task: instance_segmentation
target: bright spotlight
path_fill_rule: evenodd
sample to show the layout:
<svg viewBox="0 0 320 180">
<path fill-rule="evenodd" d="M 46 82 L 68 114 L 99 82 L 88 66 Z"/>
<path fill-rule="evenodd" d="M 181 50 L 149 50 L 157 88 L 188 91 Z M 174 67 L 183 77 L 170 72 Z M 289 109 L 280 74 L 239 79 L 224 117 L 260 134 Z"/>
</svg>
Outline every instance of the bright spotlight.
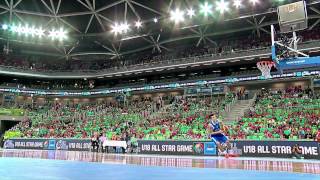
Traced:
<svg viewBox="0 0 320 180">
<path fill-rule="evenodd" d="M 139 29 L 141 26 L 142 28 L 142 24 L 139 20 L 135 22 L 135 27 Z"/>
<path fill-rule="evenodd" d="M 195 12 L 192 8 L 187 10 L 187 15 L 190 17 L 188 18 L 193 18 L 191 17 L 195 16 Z"/>
<path fill-rule="evenodd" d="M 184 21 L 184 12 L 179 10 L 179 9 L 174 10 L 176 11 L 171 11 L 170 14 L 170 20 L 176 22 L 174 23 L 178 23 Z"/>
<path fill-rule="evenodd" d="M 4 24 L 3 23 L 2 28 L 3 30 L 7 30 L 8 29 L 8 25 Z"/>
<path fill-rule="evenodd" d="M 62 40 L 66 38 L 66 32 L 61 28 L 58 30 L 52 29 L 54 30 L 49 31 L 49 36 L 52 40 L 59 39 L 57 40 Z"/>
<path fill-rule="evenodd" d="M 206 2 L 200 6 L 200 12 L 204 14 L 204 16 L 207 16 L 212 13 L 212 5 L 210 4 L 207 3 L 209 2 Z"/>
<path fill-rule="evenodd" d="M 17 32 L 17 26 L 13 25 L 10 26 L 10 31 L 13 32 Z"/>
<path fill-rule="evenodd" d="M 120 24 L 116 23 L 111 27 L 112 29 L 112 31 L 115 35 L 125 33 L 130 29 L 129 23 L 128 25 L 126 21 L 125 23 Z"/>
<path fill-rule="evenodd" d="M 159 19 L 155 18 L 152 20 L 156 23 L 159 21 L 157 20 Z"/>
<path fill-rule="evenodd" d="M 250 0 L 250 2 L 254 5 L 255 5 L 260 1 L 258 0 Z"/>
<path fill-rule="evenodd" d="M 15 30 L 18 34 L 19 36 L 23 31 L 23 26 L 22 28 L 21 23 Z"/>
<path fill-rule="evenodd" d="M 224 1 L 225 0 L 220 0 L 220 2 L 217 2 L 216 5 L 217 5 L 216 9 L 220 11 L 221 14 L 225 13 L 224 12 L 229 10 L 229 3 Z"/>
<path fill-rule="evenodd" d="M 238 10 L 242 5 L 242 4 L 241 0 L 234 0 L 233 6 L 234 5 Z"/>
<path fill-rule="evenodd" d="M 21 24 L 17 25 L 11 24 L 12 25 L 2 24 L 0 28 L 5 29 L 3 30 L 8 30 L 12 33 L 18 33 L 19 36 L 22 35 L 26 37 L 30 35 L 31 37 L 35 37 L 36 35 L 39 39 L 40 38 L 45 35 L 48 37 L 46 38 L 50 38 L 53 40 L 57 39 L 59 40 L 63 40 L 69 38 L 67 37 L 67 33 L 63 28 L 48 30 L 42 29 L 42 27 L 29 26 L 28 24 L 22 25 Z M 126 29 L 125 27 L 124 29 Z"/>
<path fill-rule="evenodd" d="M 28 31 L 29 31 L 29 33 L 32 37 L 36 34 L 36 30 L 34 26 L 33 26 L 31 27 L 30 27 Z"/>
<path fill-rule="evenodd" d="M 116 35 L 120 33 L 121 33 L 121 29 L 119 24 L 117 23 L 116 23 L 110 28 L 112 28 L 112 32 Z"/>
<path fill-rule="evenodd" d="M 42 29 L 42 27 L 35 29 L 35 35 L 36 35 L 40 38 L 43 36 L 45 31 Z"/>
<path fill-rule="evenodd" d="M 28 25 L 25 25 L 25 26 L 21 28 L 21 33 L 25 34 L 23 35 L 28 35 L 30 31 L 29 32 L 29 28 Z"/>
<path fill-rule="evenodd" d="M 123 22 L 120 26 L 120 29 L 121 33 L 127 33 L 129 29 L 129 23 L 128 25 L 126 21 L 124 24 Z"/>
<path fill-rule="evenodd" d="M 59 31 L 56 31 L 56 39 L 57 37 L 60 41 L 67 38 L 66 36 L 66 32 L 61 28 L 60 27 Z"/>
<path fill-rule="evenodd" d="M 57 38 L 58 36 L 58 35 L 57 31 L 53 29 L 54 30 L 49 31 L 49 36 L 52 40 Z"/>
</svg>

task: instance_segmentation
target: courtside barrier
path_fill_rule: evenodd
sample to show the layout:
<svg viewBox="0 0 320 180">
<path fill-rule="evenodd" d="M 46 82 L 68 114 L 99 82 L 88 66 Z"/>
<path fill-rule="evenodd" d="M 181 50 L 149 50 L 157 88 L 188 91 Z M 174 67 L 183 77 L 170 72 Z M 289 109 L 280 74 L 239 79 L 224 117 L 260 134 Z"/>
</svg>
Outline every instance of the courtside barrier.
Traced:
<svg viewBox="0 0 320 180">
<path fill-rule="evenodd" d="M 86 151 L 90 150 L 91 144 L 90 139 L 30 139 L 21 138 L 17 139 L 10 139 L 5 141 L 4 146 L 5 149 L 27 149 L 46 150 L 60 150 L 81 151 Z"/>
<path fill-rule="evenodd" d="M 292 158 L 292 146 L 297 144 L 301 147 L 303 155 L 305 159 L 320 159 L 320 143 L 313 141 L 248 141 L 231 141 L 232 148 L 232 152 L 241 156 L 250 157 L 267 157 L 288 158 Z M 165 141 L 143 140 L 138 140 L 138 153 L 143 154 L 151 154 L 174 155 L 184 155 L 207 156 L 218 156 L 218 151 L 214 142 L 208 141 Z M 4 146 L 5 149 L 21 149 L 54 150 L 86 151 L 90 150 L 91 144 L 90 139 L 30 139 L 21 138 L 17 139 L 10 139 L 5 141 Z"/>
<path fill-rule="evenodd" d="M 241 151 L 241 155 L 243 156 L 252 157 L 267 157 L 288 158 L 292 158 L 292 147 L 296 144 L 298 144 L 302 151 L 303 157 L 306 159 L 320 159 L 319 151 L 320 153 L 319 145 L 317 142 L 313 141 L 234 141 L 232 144 L 235 149 L 239 149 Z"/>
<path fill-rule="evenodd" d="M 288 158 L 292 158 L 292 148 L 296 143 L 301 147 L 303 155 L 305 159 L 320 159 L 320 154 L 319 143 L 314 141 L 231 141 L 232 149 L 231 148 L 232 153 L 242 156 L 251 157 L 267 157 Z M 214 143 L 207 141 L 160 141 L 138 140 L 138 152 L 142 154 L 152 154 L 175 155 L 189 155 L 212 156 L 217 156 L 218 152 Z"/>
<path fill-rule="evenodd" d="M 215 143 L 207 141 L 162 141 L 142 140 L 138 140 L 138 152 L 142 154 L 154 154 L 175 155 L 217 155 L 216 147 Z"/>
</svg>

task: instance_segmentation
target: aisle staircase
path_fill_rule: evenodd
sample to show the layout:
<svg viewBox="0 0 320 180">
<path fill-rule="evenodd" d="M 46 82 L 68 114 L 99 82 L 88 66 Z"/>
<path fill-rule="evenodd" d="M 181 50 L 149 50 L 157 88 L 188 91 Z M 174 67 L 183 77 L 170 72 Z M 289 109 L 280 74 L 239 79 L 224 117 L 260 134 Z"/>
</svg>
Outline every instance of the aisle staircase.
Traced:
<svg viewBox="0 0 320 180">
<path fill-rule="evenodd" d="M 223 117 L 225 125 L 226 124 L 231 124 L 235 121 L 239 119 L 239 118 L 244 116 L 245 113 L 249 111 L 250 107 L 252 107 L 253 106 L 256 99 L 256 97 L 255 95 L 252 99 L 246 100 L 238 100 L 229 108 L 230 110 L 223 113 Z"/>
<path fill-rule="evenodd" d="M 159 109 L 159 110 L 154 112 L 150 112 L 150 114 L 149 118 L 153 119 L 154 118 L 159 118 L 163 116 L 163 114 L 166 114 L 167 113 L 166 109 L 170 109 L 173 105 L 174 104 L 165 104 L 164 106 Z"/>
</svg>

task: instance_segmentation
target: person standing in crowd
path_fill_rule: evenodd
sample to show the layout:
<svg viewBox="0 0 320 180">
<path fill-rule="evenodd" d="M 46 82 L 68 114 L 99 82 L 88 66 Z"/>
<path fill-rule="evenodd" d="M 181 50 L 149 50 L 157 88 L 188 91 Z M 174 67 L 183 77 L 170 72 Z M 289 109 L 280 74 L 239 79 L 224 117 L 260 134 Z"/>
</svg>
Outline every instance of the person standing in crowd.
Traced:
<svg viewBox="0 0 320 180">
<path fill-rule="evenodd" d="M 248 100 L 249 98 L 249 92 L 246 88 L 244 92 L 245 96 L 245 100 Z"/>
<path fill-rule="evenodd" d="M 296 159 L 303 159 L 304 157 L 302 155 L 302 149 L 298 146 L 300 145 L 296 144 L 292 147 L 292 157 Z"/>
<path fill-rule="evenodd" d="M 320 143 L 320 130 L 319 128 L 315 137 L 315 140 Z"/>
<path fill-rule="evenodd" d="M 108 139 L 107 138 L 105 133 L 101 133 L 100 137 L 99 138 L 99 143 L 101 147 L 102 152 L 106 152 L 104 151 L 108 148 L 103 146 L 104 142 Z"/>
<path fill-rule="evenodd" d="M 128 145 L 128 142 L 130 139 L 128 135 L 127 131 L 124 130 L 122 136 L 120 140 L 123 141 L 125 141 Z M 123 147 L 121 147 L 122 153 L 125 153 L 126 149 Z"/>
<path fill-rule="evenodd" d="M 96 150 L 98 153 L 99 147 L 99 138 L 97 133 L 95 132 L 91 139 L 91 145 L 94 152 Z"/>
</svg>

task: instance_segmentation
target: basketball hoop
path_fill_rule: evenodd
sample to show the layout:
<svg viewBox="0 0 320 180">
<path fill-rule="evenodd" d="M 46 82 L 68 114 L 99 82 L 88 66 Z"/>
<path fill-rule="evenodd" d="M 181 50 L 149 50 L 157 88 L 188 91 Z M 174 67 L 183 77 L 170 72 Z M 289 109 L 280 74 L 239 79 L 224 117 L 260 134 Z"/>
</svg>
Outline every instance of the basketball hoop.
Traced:
<svg viewBox="0 0 320 180">
<path fill-rule="evenodd" d="M 272 67 L 274 67 L 275 63 L 272 61 L 261 61 L 257 63 L 257 68 L 262 72 L 262 76 L 267 79 L 271 78 L 272 77 L 270 73 Z"/>
</svg>

